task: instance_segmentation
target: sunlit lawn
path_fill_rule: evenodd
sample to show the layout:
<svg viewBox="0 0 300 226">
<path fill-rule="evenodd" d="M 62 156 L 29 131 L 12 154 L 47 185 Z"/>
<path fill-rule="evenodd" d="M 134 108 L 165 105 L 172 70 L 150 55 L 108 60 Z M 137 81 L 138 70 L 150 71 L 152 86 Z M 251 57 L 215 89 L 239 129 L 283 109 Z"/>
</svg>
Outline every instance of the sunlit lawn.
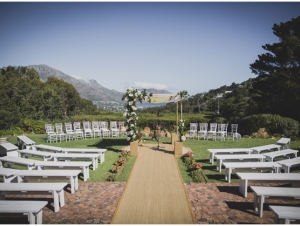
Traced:
<svg viewBox="0 0 300 226">
<path fill-rule="evenodd" d="M 206 149 L 229 148 L 246 148 L 269 144 L 275 144 L 277 140 L 274 139 L 243 138 L 237 141 L 230 140 L 220 141 L 188 139 L 184 142 L 184 146 L 191 148 L 194 154 L 194 159 L 203 165 L 202 172 L 207 182 L 212 183 L 218 183 L 222 182 L 227 183 L 224 179 L 224 167 L 220 174 L 216 169 L 216 162 L 213 166 L 209 162 L 209 153 Z M 105 181 L 113 166 L 112 164 L 121 156 L 121 151 L 122 147 L 129 145 L 124 136 L 117 138 L 95 138 L 97 139 L 90 138 L 83 140 L 47 144 L 50 145 L 62 147 L 83 148 L 106 148 L 107 150 L 105 157 L 105 162 L 99 165 L 99 167 L 94 171 L 90 169 L 90 177 L 87 181 L 96 182 Z M 133 157 L 128 162 L 123 172 L 117 181 L 127 181 L 136 158 L 137 157 Z M 193 182 L 181 159 L 177 159 L 184 183 Z M 26 135 L 38 144 L 46 144 L 45 135 Z M 300 146 L 300 140 L 296 141 L 291 141 L 291 149 L 298 149 Z M 151 140 L 151 137 L 143 137 L 144 144 L 150 144 L 158 143 L 154 140 Z M 171 138 L 162 137 L 158 140 L 162 143 L 171 143 Z M 233 172 L 231 183 L 238 183 L 238 178 Z M 16 137 L 9 137 L 9 141 L 14 144 L 18 143 Z M 300 167 L 293 167 L 290 172 L 300 172 Z M 12 167 L 25 169 L 25 167 L 20 167 L 14 166 Z"/>
</svg>

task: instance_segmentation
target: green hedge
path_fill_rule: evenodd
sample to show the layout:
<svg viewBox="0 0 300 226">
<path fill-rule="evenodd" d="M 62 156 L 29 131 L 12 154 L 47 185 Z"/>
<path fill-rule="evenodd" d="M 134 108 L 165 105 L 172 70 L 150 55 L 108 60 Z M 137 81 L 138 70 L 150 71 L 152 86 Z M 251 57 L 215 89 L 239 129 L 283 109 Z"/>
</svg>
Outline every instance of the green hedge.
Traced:
<svg viewBox="0 0 300 226">
<path fill-rule="evenodd" d="M 266 114 L 261 114 L 257 115 L 254 115 L 243 118 L 239 123 L 238 131 L 243 135 L 251 135 L 251 134 L 256 132 L 261 128 L 265 128 L 266 130 L 270 135 L 275 134 L 281 134 L 281 137 L 282 136 L 294 139 L 298 137 L 299 133 L 299 126 L 300 126 L 299 122 L 290 118 L 288 118 L 282 117 L 278 115 Z"/>
</svg>

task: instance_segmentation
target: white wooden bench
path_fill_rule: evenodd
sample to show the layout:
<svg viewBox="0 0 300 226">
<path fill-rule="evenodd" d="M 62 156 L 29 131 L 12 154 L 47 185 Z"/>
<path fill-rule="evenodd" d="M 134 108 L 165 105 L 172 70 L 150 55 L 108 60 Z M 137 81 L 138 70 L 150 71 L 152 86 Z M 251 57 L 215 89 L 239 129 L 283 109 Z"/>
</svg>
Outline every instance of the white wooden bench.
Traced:
<svg viewBox="0 0 300 226">
<path fill-rule="evenodd" d="M 52 195 L 54 202 L 54 210 L 55 212 L 59 211 L 59 208 L 65 205 L 64 196 L 64 187 L 68 184 L 66 183 L 0 183 L 0 199 L 4 201 L 6 193 L 7 194 L 28 195 L 30 194 L 35 195 L 48 194 L 52 194 Z"/>
<path fill-rule="evenodd" d="M 107 149 L 94 149 L 74 148 L 69 148 L 55 147 L 47 145 L 37 145 L 35 146 L 36 150 L 39 150 L 52 151 L 56 153 L 71 153 L 92 154 L 92 153 L 96 154 L 100 154 L 100 163 L 102 164 L 105 160 L 105 151 L 106 153 Z"/>
<path fill-rule="evenodd" d="M 6 183 L 10 183 L 15 177 L 15 173 L 19 172 L 20 170 L 13 169 L 0 167 L 0 176 L 4 177 L 3 178 L 3 182 Z"/>
<path fill-rule="evenodd" d="M 235 154 L 241 153 L 245 153 L 249 154 L 253 152 L 253 150 L 248 148 L 228 148 L 224 149 L 207 149 L 210 154 L 210 163 L 214 164 L 214 158 L 215 154 L 226 154 L 226 153 L 230 154 L 234 153 Z"/>
<path fill-rule="evenodd" d="M 17 136 L 17 143 L 19 148 L 22 149 L 29 149 L 35 145 L 35 142 L 28 138 L 29 137 L 23 136 Z"/>
<path fill-rule="evenodd" d="M 298 150 L 289 149 L 285 149 L 285 150 L 276 151 L 267 153 L 263 153 L 264 156 L 266 156 L 266 161 L 272 162 L 274 158 L 281 156 L 294 155 L 295 159 L 297 156 Z"/>
<path fill-rule="evenodd" d="M 285 173 L 289 173 L 290 172 L 290 168 L 294 166 L 300 165 L 300 157 L 296 157 L 298 158 L 294 158 L 285 160 L 282 160 L 276 162 L 282 165 L 282 168 Z"/>
<path fill-rule="evenodd" d="M 36 151 L 41 150 L 48 151 L 56 153 L 62 153 L 62 148 L 60 147 L 56 147 L 48 145 L 40 144 L 39 145 L 35 145 L 34 147 Z"/>
<path fill-rule="evenodd" d="M 28 170 L 32 170 L 32 169 L 36 168 L 36 160 L 21 158 L 6 156 L 0 158 L 0 167 L 3 167 L 3 163 L 6 162 L 11 169 L 11 167 L 12 164 L 23 165 L 27 166 Z"/>
<path fill-rule="evenodd" d="M 42 157 L 44 161 L 50 160 L 52 158 L 51 153 L 47 152 L 42 152 L 33 150 L 23 149 L 25 150 L 20 150 L 18 151 L 19 155 L 20 158 L 24 156 L 26 157 L 24 158 L 28 158 L 28 156 L 35 156 Z"/>
<path fill-rule="evenodd" d="M 247 191 L 249 183 L 291 183 L 293 187 L 300 187 L 300 174 L 298 173 L 291 173 L 287 174 L 277 173 L 247 173 L 237 172 L 236 174 L 239 178 L 239 190 L 241 194 L 245 197 L 247 197 Z"/>
<path fill-rule="evenodd" d="M 275 213 L 276 217 L 274 220 L 274 224 L 280 224 L 280 219 L 284 219 L 284 223 L 286 224 L 290 224 L 291 221 L 300 220 L 300 207 L 286 206 L 278 206 L 270 205 L 269 208 Z"/>
<path fill-rule="evenodd" d="M 292 139 L 288 138 L 282 138 L 278 140 L 277 143 L 279 145 L 281 145 L 282 149 L 289 149 L 290 147 L 290 140 Z"/>
<path fill-rule="evenodd" d="M 254 154 L 260 154 L 260 152 L 265 151 L 274 151 L 274 148 L 276 151 L 276 148 L 278 152 L 279 151 L 281 147 L 281 145 L 273 144 L 268 144 L 270 145 L 266 145 L 254 147 L 250 148 L 252 149 Z"/>
<path fill-rule="evenodd" d="M 14 152 L 18 150 L 18 147 L 13 144 L 9 143 L 11 142 L 7 142 L 5 143 L 1 143 L 0 146 L 0 156 L 7 156 L 9 152 Z"/>
<path fill-rule="evenodd" d="M 28 218 L 29 224 L 42 224 L 42 209 L 49 203 L 46 201 L 27 201 L 7 200 L 0 200 L 0 213 L 4 213 L 7 217 L 7 214 L 19 214 L 28 215 Z"/>
<path fill-rule="evenodd" d="M 77 161 L 67 162 L 62 162 L 56 161 L 58 162 L 48 161 L 37 161 L 37 167 L 39 170 L 56 169 L 61 169 L 66 170 L 64 169 L 71 170 L 82 170 L 84 178 L 84 182 L 85 181 L 89 178 L 89 166 L 93 163 L 91 162 L 81 162 Z"/>
<path fill-rule="evenodd" d="M 222 167 L 223 162 L 241 162 L 239 161 L 248 162 L 246 161 L 250 162 L 250 160 L 258 161 L 263 162 L 266 157 L 260 154 L 231 154 L 227 155 L 215 155 L 216 159 L 217 159 L 217 163 L 216 167 L 221 173 Z"/>
<path fill-rule="evenodd" d="M 53 157 L 54 161 L 65 160 L 92 160 L 93 168 L 93 170 L 96 170 L 98 167 L 98 158 L 99 158 L 101 154 L 85 154 L 69 153 L 71 154 L 63 153 L 56 153 L 52 154 L 52 159 Z"/>
<path fill-rule="evenodd" d="M 100 154 L 100 163 L 102 164 L 105 160 L 105 151 L 106 153 L 107 149 L 89 149 L 73 148 L 63 148 L 62 151 L 64 153 L 76 153 L 89 154 L 87 153 L 92 154 L 92 153 L 99 154 Z"/>
<path fill-rule="evenodd" d="M 300 199 L 300 188 L 282 187 L 264 187 L 254 186 L 250 186 L 254 193 L 254 199 L 253 203 L 255 212 L 256 211 L 258 211 L 260 217 L 262 217 L 263 213 L 263 206 L 266 198 L 273 198 L 271 197 L 280 198 L 289 198 Z"/>
<path fill-rule="evenodd" d="M 20 171 L 15 173 L 15 177 L 16 175 L 18 183 L 25 182 L 27 182 L 29 178 L 30 179 L 48 179 L 46 180 L 53 179 L 64 179 L 66 178 L 70 180 L 71 192 L 72 195 L 77 189 L 78 191 L 78 174 L 82 171 L 80 170 L 22 170 Z"/>
<path fill-rule="evenodd" d="M 235 169 L 235 171 L 240 170 L 269 170 L 273 172 L 273 171 L 277 173 L 280 172 L 281 165 L 275 162 L 226 162 L 222 164 L 225 166 L 225 180 L 227 180 L 229 184 L 231 181 L 231 174 Z"/>
</svg>

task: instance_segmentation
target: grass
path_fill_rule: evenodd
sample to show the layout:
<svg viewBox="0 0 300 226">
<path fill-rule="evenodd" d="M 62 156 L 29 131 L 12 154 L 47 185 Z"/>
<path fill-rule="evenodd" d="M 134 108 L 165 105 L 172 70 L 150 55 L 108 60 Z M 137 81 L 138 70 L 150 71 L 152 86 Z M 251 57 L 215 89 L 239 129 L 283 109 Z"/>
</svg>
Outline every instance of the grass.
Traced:
<svg viewBox="0 0 300 226">
<path fill-rule="evenodd" d="M 230 140 L 220 141 L 189 139 L 185 140 L 183 145 L 192 149 L 196 162 L 203 165 L 202 170 L 205 180 L 209 183 L 218 183 L 222 182 L 227 183 L 224 179 L 224 167 L 221 173 L 216 170 L 216 166 L 209 163 L 209 153 L 206 149 L 229 148 L 246 148 L 263 145 L 276 143 L 277 139 L 243 138 L 237 141 Z M 110 173 L 110 171 L 113 167 L 113 163 L 118 159 L 121 154 L 121 148 L 125 146 L 129 145 L 124 136 L 117 138 L 107 138 L 101 139 L 99 138 L 95 139 L 89 138 L 85 140 L 72 141 L 70 142 L 54 143 L 48 144 L 54 146 L 78 148 L 106 148 L 107 150 L 105 157 L 105 162 L 99 165 L 99 167 L 94 171 L 90 169 L 90 177 L 87 181 L 94 182 L 99 182 L 104 181 Z M 129 177 L 132 168 L 137 157 L 132 157 L 126 165 L 123 172 L 117 180 L 118 181 L 127 181 Z M 184 182 L 187 183 L 192 182 L 192 179 L 181 159 L 182 158 L 177 158 L 178 165 Z M 26 135 L 38 144 L 45 144 L 46 142 L 45 135 Z M 152 137 L 143 137 L 144 144 L 154 144 L 158 142 L 150 139 Z M 300 140 L 291 142 L 291 149 L 298 149 L 300 146 Z M 163 137 L 159 139 L 161 143 L 171 143 L 171 138 Z M 231 183 L 238 183 L 238 178 L 233 172 Z M 16 144 L 17 142 L 17 138 L 13 136 L 8 138 L 11 143 Z M 290 172 L 300 172 L 300 167 L 293 167 Z M 13 168 L 18 168 L 25 169 L 25 167 L 19 166 L 13 166 Z"/>
</svg>

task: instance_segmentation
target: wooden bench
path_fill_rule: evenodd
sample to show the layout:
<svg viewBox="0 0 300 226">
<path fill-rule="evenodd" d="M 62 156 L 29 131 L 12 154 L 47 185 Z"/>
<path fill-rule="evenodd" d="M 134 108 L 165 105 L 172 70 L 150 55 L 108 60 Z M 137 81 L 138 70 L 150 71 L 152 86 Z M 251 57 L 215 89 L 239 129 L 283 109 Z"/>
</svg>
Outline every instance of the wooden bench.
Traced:
<svg viewBox="0 0 300 226">
<path fill-rule="evenodd" d="M 4 183 L 10 183 L 15 177 L 15 173 L 19 172 L 20 170 L 13 169 L 7 168 L 5 168 L 1 167 L 0 170 L 0 176 L 4 177 L 3 178 Z"/>
<path fill-rule="evenodd" d="M 84 178 L 84 182 L 85 181 L 89 178 L 89 166 L 93 163 L 91 162 L 79 162 L 75 161 L 69 162 L 62 162 L 56 161 L 58 162 L 48 161 L 37 161 L 36 163 L 38 170 L 55 169 L 61 169 L 66 170 L 64 169 L 71 170 L 82 170 Z"/>
<path fill-rule="evenodd" d="M 277 161 L 277 163 L 281 164 L 281 166 L 283 170 L 285 173 L 289 173 L 290 172 L 290 168 L 294 166 L 300 165 L 300 157 L 296 157 L 298 158 L 294 158 L 285 160 Z"/>
<path fill-rule="evenodd" d="M 281 145 L 282 149 L 289 149 L 290 147 L 290 140 L 292 139 L 288 138 L 282 138 L 278 140 L 276 144 Z"/>
<path fill-rule="evenodd" d="M 105 151 L 106 153 L 107 149 L 89 149 L 73 148 L 63 148 L 62 151 L 64 153 L 75 153 L 90 154 L 94 153 L 95 154 L 100 154 L 100 163 L 102 164 L 105 160 Z"/>
<path fill-rule="evenodd" d="M 210 154 L 210 163 L 214 164 L 214 158 L 215 154 L 226 154 L 226 153 L 230 154 L 234 153 L 235 154 L 241 153 L 245 153 L 249 154 L 253 152 L 253 150 L 248 148 L 229 148 L 225 149 L 207 149 Z"/>
<path fill-rule="evenodd" d="M 295 159 L 297 156 L 298 150 L 289 149 L 285 149 L 285 150 L 276 151 L 268 153 L 263 153 L 264 156 L 266 156 L 266 161 L 272 162 L 274 158 L 281 156 L 286 156 L 291 154 L 294 155 Z"/>
<path fill-rule="evenodd" d="M 41 150 L 52 152 L 57 153 L 62 153 L 62 148 L 60 147 L 56 147 L 48 145 L 38 144 L 40 145 L 35 145 L 34 147 L 36 151 Z"/>
<path fill-rule="evenodd" d="M 284 219 L 284 223 L 286 224 L 290 224 L 291 221 L 300 220 L 300 207 L 286 206 L 278 206 L 270 205 L 269 208 L 275 213 L 276 217 L 274 220 L 274 224 L 280 224 L 280 219 Z"/>
<path fill-rule="evenodd" d="M 71 192 L 72 195 L 77 189 L 78 191 L 78 174 L 82 171 L 80 170 L 22 170 L 20 171 L 15 173 L 15 177 L 16 175 L 18 183 L 25 182 L 27 182 L 29 178 L 30 179 L 48 179 L 46 180 L 53 179 L 64 179 L 66 178 L 70 180 Z"/>
<path fill-rule="evenodd" d="M 42 224 L 42 209 L 49 203 L 46 201 L 27 201 L 7 200 L 0 200 L 0 213 L 4 213 L 6 217 L 8 213 L 9 214 L 19 214 L 28 215 L 28 218 L 29 224 Z"/>
<path fill-rule="evenodd" d="M 35 156 L 42 157 L 44 161 L 50 160 L 52 158 L 51 153 L 47 152 L 42 152 L 33 150 L 23 149 L 25 150 L 20 150 L 18 151 L 19 155 L 20 158 L 24 156 L 26 157 L 24 158 L 28 158 L 28 156 Z"/>
<path fill-rule="evenodd" d="M 92 160 L 93 170 L 96 170 L 98 167 L 98 158 L 99 158 L 101 154 L 85 154 L 69 153 L 71 154 L 63 153 L 55 153 L 51 155 L 54 161 L 65 160 Z"/>
<path fill-rule="evenodd" d="M 254 199 L 253 203 L 255 212 L 256 211 L 258 211 L 260 217 L 262 217 L 263 213 L 263 206 L 266 198 L 270 198 L 274 197 L 278 199 L 279 198 L 289 198 L 300 199 L 300 188 L 282 187 L 264 187 L 254 186 L 250 186 L 254 193 Z"/>
<path fill-rule="evenodd" d="M 281 147 L 281 145 L 273 144 L 268 144 L 270 145 L 266 145 L 254 147 L 250 148 L 252 149 L 254 154 L 260 154 L 260 152 L 265 151 L 274 151 L 274 148 L 276 151 L 276 148 L 278 152 L 279 151 Z"/>
<path fill-rule="evenodd" d="M 54 201 L 54 211 L 57 212 L 59 211 L 59 208 L 65 205 L 64 196 L 64 187 L 68 184 L 66 183 L 0 183 L 0 199 L 4 201 L 6 193 L 7 194 L 28 195 L 30 194 L 35 195 L 47 194 L 51 193 Z"/>
<path fill-rule="evenodd" d="M 277 173 L 247 173 L 237 172 L 236 174 L 239 178 L 239 190 L 241 194 L 245 197 L 247 197 L 247 191 L 249 183 L 291 183 L 293 187 L 300 187 L 300 174 L 298 173 L 291 173 L 287 174 Z"/>
<path fill-rule="evenodd" d="M 35 142 L 28 138 L 29 137 L 23 136 L 17 136 L 17 143 L 19 148 L 22 149 L 29 149 L 34 146 L 35 146 Z"/>
<path fill-rule="evenodd" d="M 3 163 L 6 162 L 11 169 L 11 167 L 12 164 L 23 165 L 27 166 L 28 170 L 32 170 L 32 169 L 36 168 L 36 160 L 21 158 L 6 156 L 0 158 L 0 167 L 3 167 Z"/>
<path fill-rule="evenodd" d="M 280 172 L 281 165 L 275 162 L 226 162 L 222 164 L 225 166 L 225 180 L 227 180 L 229 184 L 231 181 L 231 174 L 233 170 L 269 170 L 273 172 L 273 171 L 277 173 Z"/>
<path fill-rule="evenodd" d="M 223 162 L 230 162 L 243 161 L 243 162 L 252 160 L 257 161 L 263 162 L 266 157 L 260 154 L 230 154 L 228 155 L 215 155 L 216 159 L 217 159 L 217 163 L 216 167 L 221 173 L 222 167 Z"/>
</svg>

